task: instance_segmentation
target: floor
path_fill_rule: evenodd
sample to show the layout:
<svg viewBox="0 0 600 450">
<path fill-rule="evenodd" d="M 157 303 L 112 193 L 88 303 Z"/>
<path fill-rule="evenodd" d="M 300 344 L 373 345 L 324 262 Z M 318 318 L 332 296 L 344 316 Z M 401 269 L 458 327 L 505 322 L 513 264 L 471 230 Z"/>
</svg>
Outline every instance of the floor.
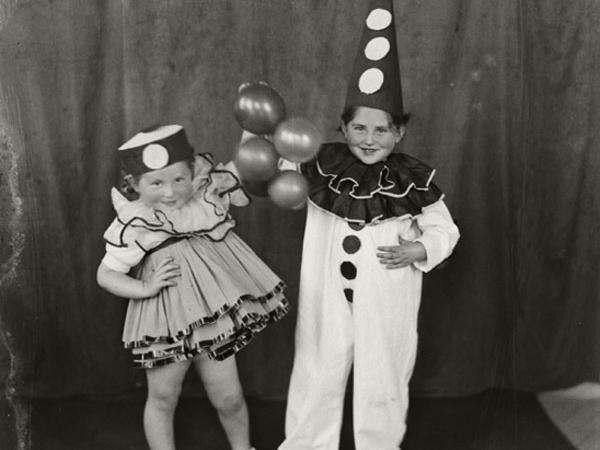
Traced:
<svg viewBox="0 0 600 450">
<path fill-rule="evenodd" d="M 408 433 L 402 446 L 404 450 L 575 450 L 551 422 L 534 395 L 502 390 L 492 390 L 472 397 L 445 399 L 412 398 L 408 422 Z M 32 415 L 23 434 L 20 450 L 135 450 L 146 449 L 141 423 L 141 416 L 144 400 L 143 390 L 125 395 L 99 398 L 41 399 L 26 403 Z M 179 450 L 189 450 L 201 448 L 205 450 L 224 450 L 228 448 L 215 414 L 206 400 L 198 398 L 183 398 L 180 403 L 176 418 L 176 431 Z M 285 402 L 248 398 L 253 434 L 253 441 L 258 450 L 273 450 L 283 438 Z M 14 414 L 0 402 L 0 413 L 5 418 L 0 425 L 0 449 L 19 449 L 14 434 Z M 353 450 L 350 408 L 347 407 L 340 449 Z"/>
<path fill-rule="evenodd" d="M 600 450 L 600 383 L 584 383 L 568 389 L 543 393 L 538 396 L 539 401 L 550 418 L 575 447 L 580 450 Z"/>
</svg>

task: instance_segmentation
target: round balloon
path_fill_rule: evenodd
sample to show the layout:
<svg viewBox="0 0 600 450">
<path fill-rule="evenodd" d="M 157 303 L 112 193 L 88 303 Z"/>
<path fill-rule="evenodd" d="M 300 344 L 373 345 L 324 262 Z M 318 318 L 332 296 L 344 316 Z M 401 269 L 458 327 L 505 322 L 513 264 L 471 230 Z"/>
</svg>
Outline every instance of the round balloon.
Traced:
<svg viewBox="0 0 600 450">
<path fill-rule="evenodd" d="M 316 155 L 322 143 L 322 136 L 318 129 L 307 119 L 300 117 L 286 119 L 278 125 L 273 137 L 273 142 L 278 153 L 284 158 L 294 162 L 305 162 L 313 159 Z"/>
<path fill-rule="evenodd" d="M 291 209 L 299 209 L 305 204 L 308 194 L 308 182 L 303 176 L 295 171 L 285 170 L 278 173 L 269 184 L 268 191 L 269 196 L 274 203 L 282 208 Z"/>
<path fill-rule="evenodd" d="M 238 170 L 243 181 L 266 181 L 273 177 L 277 171 L 279 157 L 272 144 L 264 138 L 256 136 L 251 138 L 240 144 L 234 158 L 234 162 Z"/>
<path fill-rule="evenodd" d="M 242 128 L 255 134 L 272 134 L 278 125 L 285 117 L 285 106 L 282 97 L 271 87 L 263 82 L 261 83 L 245 83 L 240 86 L 237 97 L 234 104 L 234 115 L 239 124 Z"/>
</svg>

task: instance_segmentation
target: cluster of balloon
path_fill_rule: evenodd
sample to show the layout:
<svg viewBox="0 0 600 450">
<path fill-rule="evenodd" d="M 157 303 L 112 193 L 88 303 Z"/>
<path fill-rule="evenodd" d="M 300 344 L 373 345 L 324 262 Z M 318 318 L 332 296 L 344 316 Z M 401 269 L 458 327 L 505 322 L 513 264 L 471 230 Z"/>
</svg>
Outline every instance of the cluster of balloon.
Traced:
<svg viewBox="0 0 600 450">
<path fill-rule="evenodd" d="M 276 205 L 288 209 L 300 209 L 305 205 L 308 194 L 308 183 L 302 175 L 294 171 L 288 170 L 278 171 L 278 162 L 280 157 L 296 163 L 306 162 L 315 157 L 321 144 L 322 138 L 317 128 L 309 121 L 300 117 L 285 119 L 285 105 L 280 95 L 265 82 L 247 83 L 240 86 L 234 106 L 235 118 L 243 129 L 257 135 L 246 140 L 239 146 L 235 159 L 243 184 L 247 191 L 256 196 L 269 196 Z M 272 135 L 272 142 L 268 140 L 260 135 Z"/>
</svg>

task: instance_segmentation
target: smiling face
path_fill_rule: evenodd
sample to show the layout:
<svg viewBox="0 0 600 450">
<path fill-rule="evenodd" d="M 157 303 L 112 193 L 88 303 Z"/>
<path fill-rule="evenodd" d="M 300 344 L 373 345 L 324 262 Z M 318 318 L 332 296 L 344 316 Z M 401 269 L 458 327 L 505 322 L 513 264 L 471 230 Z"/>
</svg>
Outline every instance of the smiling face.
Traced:
<svg viewBox="0 0 600 450">
<path fill-rule="evenodd" d="M 352 119 L 347 123 L 342 125 L 342 131 L 346 139 L 350 151 L 362 162 L 369 165 L 385 160 L 393 150 L 396 144 L 402 139 L 405 130 L 404 126 L 397 127 L 393 125 L 391 116 L 383 110 L 366 107 L 358 107 Z"/>
<path fill-rule="evenodd" d="M 144 173 L 139 178 L 136 182 L 132 183 L 134 189 L 139 195 L 139 199 L 147 205 L 156 209 L 180 209 L 191 197 L 193 192 L 192 177 L 192 170 L 189 163 L 185 161 L 179 161 L 164 168 Z"/>
</svg>

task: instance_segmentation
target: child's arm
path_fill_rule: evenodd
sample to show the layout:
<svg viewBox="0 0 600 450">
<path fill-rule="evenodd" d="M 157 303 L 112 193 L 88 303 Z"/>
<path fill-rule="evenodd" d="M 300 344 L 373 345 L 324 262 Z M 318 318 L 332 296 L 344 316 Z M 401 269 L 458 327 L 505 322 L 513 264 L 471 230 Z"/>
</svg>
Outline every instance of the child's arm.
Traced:
<svg viewBox="0 0 600 450">
<path fill-rule="evenodd" d="M 426 260 L 415 262 L 415 266 L 424 272 L 428 272 L 434 268 L 444 260 L 450 256 L 460 236 L 458 228 L 454 222 L 450 213 L 442 199 L 423 208 L 421 214 L 416 217 L 417 223 L 422 232 L 421 236 L 414 241 L 423 245 L 426 251 Z"/>
<path fill-rule="evenodd" d="M 421 213 L 415 219 L 423 235 L 411 242 L 398 237 L 399 245 L 378 247 L 377 258 L 388 269 L 402 268 L 412 264 L 424 272 L 429 272 L 451 254 L 460 236 L 458 229 L 443 201 L 440 200 L 423 208 Z"/>
<path fill-rule="evenodd" d="M 97 271 L 97 281 L 100 287 L 117 296 L 126 298 L 137 299 L 141 299 L 151 297 L 157 294 L 164 288 L 170 286 L 174 286 L 177 284 L 174 278 L 180 275 L 179 266 L 173 262 L 171 258 L 165 258 L 156 268 L 151 274 L 143 279 L 136 279 L 125 273 L 114 270 L 103 263 L 100 264 Z"/>
</svg>

